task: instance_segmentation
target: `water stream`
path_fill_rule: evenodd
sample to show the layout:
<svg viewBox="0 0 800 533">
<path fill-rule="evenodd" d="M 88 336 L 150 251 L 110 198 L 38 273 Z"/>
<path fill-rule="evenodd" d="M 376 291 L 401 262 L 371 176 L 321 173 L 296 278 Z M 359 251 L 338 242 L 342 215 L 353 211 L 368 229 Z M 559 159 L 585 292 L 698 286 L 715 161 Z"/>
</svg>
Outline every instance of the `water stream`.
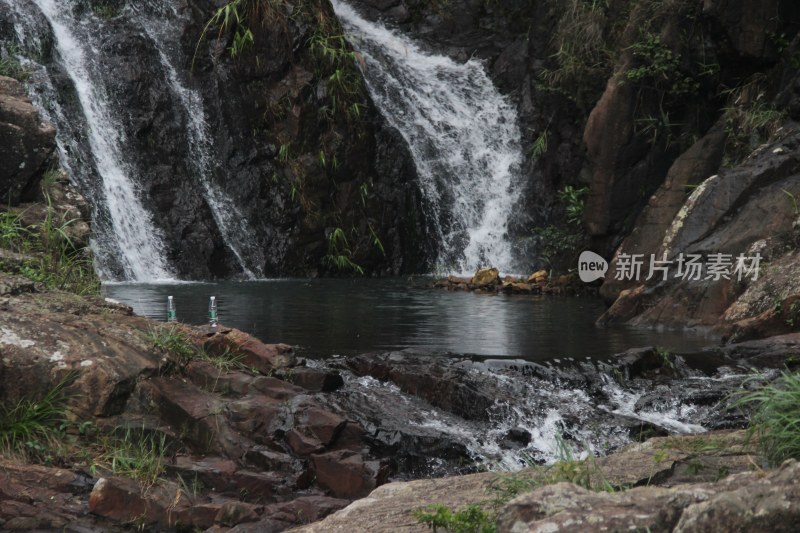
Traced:
<svg viewBox="0 0 800 533">
<path fill-rule="evenodd" d="M 350 6 L 340 0 L 333 0 L 333 6 L 353 46 L 364 58 L 364 75 L 372 98 L 388 122 L 400 132 L 410 148 L 420 179 L 420 185 L 440 245 L 436 269 L 471 274 L 479 267 L 494 266 L 505 272 L 516 272 L 517 265 L 512 244 L 507 235 L 509 220 L 521 189 L 519 167 L 522 161 L 521 136 L 514 107 L 495 87 L 480 61 L 473 59 L 461 64 L 447 57 L 426 52 L 408 37 L 363 18 Z"/>
<path fill-rule="evenodd" d="M 213 143 L 210 137 L 202 96 L 198 90 L 191 88 L 175 67 L 176 62 L 181 60 L 180 44 L 177 40 L 175 19 L 180 16 L 172 5 L 165 7 L 170 13 L 156 13 L 148 6 L 132 6 L 157 51 L 173 95 L 181 105 L 187 118 L 186 142 L 191 165 L 202 188 L 203 196 L 228 247 L 236 258 L 245 276 L 250 279 L 263 277 L 264 253 L 254 238 L 248 222 L 235 203 L 213 180 L 213 174 L 217 164 L 215 160 Z"/>
<path fill-rule="evenodd" d="M 162 233 L 154 224 L 150 214 L 143 205 L 141 194 L 132 178 L 137 170 L 125 158 L 125 138 L 122 127 L 115 120 L 111 102 L 102 86 L 102 70 L 106 68 L 98 58 L 98 47 L 95 28 L 91 22 L 74 18 L 72 5 L 61 0 L 32 0 L 50 25 L 59 60 L 72 82 L 85 122 L 85 136 L 92 153 L 92 162 L 101 179 L 101 184 L 95 191 L 94 203 L 102 202 L 108 224 L 97 223 L 95 243 L 113 247 L 123 279 L 148 280 L 170 279 L 175 276 L 166 261 Z M 24 13 L 30 2 L 17 0 L 2 0 L 12 6 L 17 13 Z M 108 257 L 108 249 L 95 247 L 98 258 Z M 69 154 L 61 151 L 61 160 L 69 160 Z M 70 142 L 61 140 L 58 145 L 63 148 Z"/>
</svg>

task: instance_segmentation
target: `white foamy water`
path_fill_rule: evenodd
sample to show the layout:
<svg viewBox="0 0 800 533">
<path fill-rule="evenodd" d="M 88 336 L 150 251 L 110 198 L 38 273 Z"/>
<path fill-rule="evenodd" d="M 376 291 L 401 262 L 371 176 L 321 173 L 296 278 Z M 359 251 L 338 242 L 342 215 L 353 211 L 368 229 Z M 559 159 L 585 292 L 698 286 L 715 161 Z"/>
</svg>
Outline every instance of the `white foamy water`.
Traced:
<svg viewBox="0 0 800 533">
<path fill-rule="evenodd" d="M 123 279 L 143 281 L 155 281 L 175 278 L 174 274 L 166 263 L 162 233 L 154 224 L 150 214 L 142 204 L 141 194 L 131 177 L 135 171 L 125 160 L 123 147 L 125 142 L 121 127 L 115 123 L 110 109 L 112 105 L 99 81 L 103 78 L 93 71 L 93 67 L 106 68 L 92 63 L 97 54 L 96 46 L 93 42 L 93 26 L 74 18 L 71 3 L 60 0 L 2 0 L 18 13 L 25 13 L 34 4 L 46 19 L 51 28 L 60 62 L 72 82 L 85 122 L 85 135 L 91 149 L 92 161 L 102 181 L 98 192 L 103 195 L 105 211 L 109 219 L 110 235 L 101 236 L 101 240 L 112 241 Z M 65 152 L 68 143 L 59 138 L 60 159 L 64 161 L 70 159 Z M 95 249 L 97 256 L 103 257 L 108 251 Z M 24 39 L 27 33 L 20 28 L 18 36 Z"/>
<path fill-rule="evenodd" d="M 474 59 L 460 64 L 445 56 L 430 54 L 422 50 L 410 39 L 379 24 L 365 20 L 353 8 L 339 0 L 333 0 L 333 6 L 353 45 L 364 58 L 364 73 L 371 96 L 389 123 L 399 131 L 407 143 L 416 165 L 426 206 L 440 246 L 436 269 L 471 274 L 479 267 L 494 266 L 505 272 L 515 271 L 514 253 L 507 233 L 512 210 L 520 195 L 519 170 L 522 160 L 519 129 L 514 108 L 495 88 L 482 63 Z"/>
</svg>

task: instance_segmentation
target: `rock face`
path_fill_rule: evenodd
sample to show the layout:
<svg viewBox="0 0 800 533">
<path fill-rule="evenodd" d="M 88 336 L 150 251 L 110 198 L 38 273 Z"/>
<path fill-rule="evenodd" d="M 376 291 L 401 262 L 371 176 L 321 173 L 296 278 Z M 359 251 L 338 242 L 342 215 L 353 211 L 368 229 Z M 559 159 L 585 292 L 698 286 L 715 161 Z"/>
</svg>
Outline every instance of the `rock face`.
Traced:
<svg viewBox="0 0 800 533">
<path fill-rule="evenodd" d="M 671 194 L 668 184 L 652 200 L 650 208 L 643 213 L 640 227 L 620 247 L 611 269 L 618 267 L 621 254 L 651 253 L 674 263 L 672 273 L 665 282 L 660 274 L 646 282 L 644 272 L 639 282 L 608 280 L 604 293 L 612 299 L 620 287 L 631 286 L 620 294 L 601 322 L 625 321 L 638 324 L 699 325 L 716 327 L 741 339 L 793 331 L 795 324 L 794 316 L 800 306 L 793 301 L 800 289 L 797 285 L 793 244 L 797 241 L 796 212 L 793 201 L 794 193 L 800 193 L 799 163 L 800 135 L 796 130 L 787 130 L 781 138 L 763 148 L 740 166 L 703 180 L 671 218 L 676 203 L 669 201 Z M 710 254 L 725 254 L 730 262 L 727 274 L 717 277 L 704 269 L 697 279 L 676 277 L 678 256 L 700 255 L 706 264 Z M 758 276 L 735 271 L 738 256 L 746 259 L 745 267 L 750 268 L 757 253 L 759 258 Z M 654 238 L 640 248 L 640 236 L 648 231 Z M 647 271 L 648 254 L 643 269 Z"/>
<path fill-rule="evenodd" d="M 108 96 L 110 120 L 117 122 L 124 140 L 123 165 L 136 180 L 143 204 L 165 236 L 168 260 L 181 277 L 198 279 L 236 276 L 246 268 L 258 274 L 309 275 L 340 273 L 331 258 L 346 256 L 369 273 L 417 272 L 426 263 L 426 250 L 423 213 L 419 209 L 414 164 L 396 132 L 385 125 L 366 94 L 356 60 L 344 42 L 335 40 L 342 32 L 327 0 L 305 0 L 298 9 L 281 1 L 270 12 L 271 24 L 258 19 L 261 14 L 242 11 L 241 27 L 205 26 L 220 4 L 211 0 L 185 1 L 174 0 L 155 10 L 128 9 L 119 3 L 86 2 L 72 11 L 74 30 L 81 40 L 99 40 L 87 58 L 97 94 Z M 85 142 L 86 120 L 69 76 L 58 60 L 49 26 L 34 5 L 22 4 L 23 18 L 6 9 L 0 16 L 2 40 L 14 34 L 14 25 L 24 25 L 26 34 L 47 35 L 37 56 L 49 76 L 32 76 L 31 85 L 57 119 L 61 145 L 67 147 L 71 177 L 92 205 L 97 239 L 112 239 L 94 156 Z M 8 92 L 9 81 L 3 81 L 3 165 L 0 180 L 0 190 L 12 189 L 12 202 L 17 202 L 52 151 L 53 129 L 41 127 L 32 105 Z M 246 24 L 254 39 L 235 59 L 230 51 L 235 36 Z M 329 80 L 339 70 L 348 78 L 344 89 Z M 110 276 L 120 275 L 118 266 L 109 258 L 103 269 Z M 107 76 L 92 61 L 115 65 L 114 74 Z M 334 64 L 321 55 L 324 49 L 337 49 Z M 338 228 L 347 240 L 334 242 L 329 238 Z M 92 25 L 92 35 L 81 35 L 80 24 Z M 312 48 L 312 37 L 323 39 Z M 216 213 L 210 204 L 220 203 Z"/>
<path fill-rule="evenodd" d="M 21 201 L 32 201 L 38 194 L 38 182 L 51 163 L 55 147 L 55 129 L 52 125 L 43 122 L 38 112 L 26 95 L 23 87 L 16 79 L 0 76 L 0 202 L 5 206 L 16 205 Z"/>
<path fill-rule="evenodd" d="M 498 519 L 498 532 L 555 531 L 578 528 L 582 531 L 594 532 L 614 530 L 647 530 L 655 532 L 681 532 L 714 530 L 723 532 L 756 531 L 793 531 L 795 522 L 800 518 L 800 490 L 796 477 L 800 471 L 800 463 L 789 461 L 773 472 L 747 472 L 733 475 L 713 484 L 679 485 L 671 488 L 643 487 L 615 493 L 594 493 L 568 483 L 562 483 L 536 490 L 511 501 L 500 512 Z"/>
</svg>

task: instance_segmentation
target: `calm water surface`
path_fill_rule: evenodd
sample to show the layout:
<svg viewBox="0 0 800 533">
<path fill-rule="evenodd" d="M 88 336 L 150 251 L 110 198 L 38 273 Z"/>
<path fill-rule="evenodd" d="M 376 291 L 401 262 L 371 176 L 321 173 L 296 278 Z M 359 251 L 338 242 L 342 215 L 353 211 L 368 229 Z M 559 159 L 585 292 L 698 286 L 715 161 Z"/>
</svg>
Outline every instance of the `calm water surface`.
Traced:
<svg viewBox="0 0 800 533">
<path fill-rule="evenodd" d="M 560 357 L 602 357 L 637 346 L 656 345 L 679 351 L 717 343 L 717 338 L 690 331 L 659 331 L 621 327 L 598 327 L 593 323 L 605 308 L 600 299 L 590 298 L 478 294 L 429 289 L 429 279 L 371 279 L 349 280 L 313 279 L 240 282 L 162 284 L 106 284 L 103 288 L 104 295 L 131 305 L 135 312 L 165 321 L 167 295 L 174 295 L 179 321 L 194 324 L 206 323 L 209 296 L 216 295 L 221 323 L 246 331 L 267 342 L 282 342 L 298 346 L 303 355 L 320 357 L 409 348 L 501 357 L 515 357 L 538 361 Z"/>
</svg>

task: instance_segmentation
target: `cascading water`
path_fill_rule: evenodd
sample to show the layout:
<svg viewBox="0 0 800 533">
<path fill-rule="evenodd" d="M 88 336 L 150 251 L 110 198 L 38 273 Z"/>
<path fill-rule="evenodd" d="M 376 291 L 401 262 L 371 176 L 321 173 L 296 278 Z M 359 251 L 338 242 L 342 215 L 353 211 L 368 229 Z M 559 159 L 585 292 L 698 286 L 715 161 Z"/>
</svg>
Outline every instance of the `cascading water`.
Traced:
<svg viewBox="0 0 800 533">
<path fill-rule="evenodd" d="M 97 48 L 92 25 L 74 19 L 72 6 L 61 0 L 4 0 L 24 22 L 35 23 L 36 17 L 28 12 L 34 4 L 46 19 L 50 27 L 61 64 L 71 80 L 82 112 L 86 136 L 91 152 L 92 164 L 103 181 L 94 193 L 93 204 L 101 203 L 105 207 L 103 216 L 96 212 L 93 248 L 100 263 L 101 274 L 110 275 L 102 266 L 113 254 L 117 269 L 123 279 L 148 280 L 173 279 L 174 275 L 166 262 L 162 234 L 153 223 L 151 216 L 142 204 L 140 193 L 131 177 L 135 171 L 125 160 L 123 147 L 125 142 L 121 127 L 114 120 L 111 105 L 100 82 L 103 78 L 95 70 L 104 68 L 95 59 Z M 73 143 L 60 135 L 58 142 L 62 161 L 69 161 L 68 147 Z M 35 36 L 36 31 L 18 31 L 18 37 Z M 75 165 L 64 164 L 66 168 L 74 169 Z M 39 47 L 38 37 L 33 45 Z"/>
<path fill-rule="evenodd" d="M 217 164 L 214 144 L 211 137 L 201 94 L 190 83 L 177 27 L 188 26 L 187 13 L 178 2 L 142 2 L 129 5 L 111 19 L 99 16 L 75 0 L 0 0 L 11 11 L 20 58 L 31 73 L 30 94 L 45 118 L 58 126 L 57 142 L 61 164 L 93 206 L 93 249 L 99 274 L 109 280 L 151 281 L 176 277 L 166 258 L 165 231 L 161 231 L 144 205 L 147 201 L 137 185 L 148 171 L 152 184 L 153 168 L 160 164 L 172 166 L 179 173 L 169 186 L 186 187 L 179 195 L 198 197 L 194 206 L 206 205 L 234 263 L 238 264 L 244 276 L 250 279 L 263 276 L 264 248 L 257 243 L 248 222 L 235 202 L 214 180 Z M 168 103 L 173 123 L 183 127 L 167 162 L 143 150 L 131 150 L 130 138 L 141 133 L 125 114 L 125 106 L 118 101 L 120 88 L 109 75 L 109 60 L 114 57 L 114 40 L 110 38 L 118 24 L 156 61 L 150 64 L 149 74 L 168 92 L 163 101 Z M 162 224 L 170 220 L 161 211 L 157 217 Z M 51 48 L 56 56 L 51 63 L 47 57 Z M 171 247 L 176 245 L 173 231 Z"/>
<path fill-rule="evenodd" d="M 170 12 L 168 17 L 161 13 L 154 17 L 152 9 L 148 6 L 133 6 L 143 23 L 144 30 L 152 40 L 167 76 L 170 87 L 174 95 L 184 108 L 188 120 L 187 142 L 192 165 L 199 176 L 204 198 L 211 211 L 217 225 L 225 238 L 225 242 L 236 258 L 245 275 L 252 280 L 263 275 L 262 267 L 264 263 L 263 250 L 249 237 L 250 233 L 247 219 L 243 217 L 235 203 L 212 180 L 214 162 L 212 142 L 209 136 L 202 96 L 197 91 L 192 89 L 181 79 L 170 55 L 169 49 L 178 49 L 179 45 L 174 41 L 176 37 L 172 18 L 179 16 L 173 6 L 165 6 Z"/>
<path fill-rule="evenodd" d="M 353 8 L 339 0 L 333 0 L 333 6 L 353 45 L 364 58 L 364 73 L 371 96 L 389 123 L 399 131 L 409 146 L 421 180 L 420 186 L 431 213 L 440 249 L 436 268 L 469 273 L 480 267 L 494 266 L 505 272 L 515 271 L 514 251 L 507 234 L 509 220 L 521 190 L 518 178 L 522 157 L 519 131 L 513 106 L 496 90 L 481 63 L 473 59 L 461 65 L 448 58 L 424 52 L 411 40 L 378 24 L 363 19 Z"/>
</svg>

